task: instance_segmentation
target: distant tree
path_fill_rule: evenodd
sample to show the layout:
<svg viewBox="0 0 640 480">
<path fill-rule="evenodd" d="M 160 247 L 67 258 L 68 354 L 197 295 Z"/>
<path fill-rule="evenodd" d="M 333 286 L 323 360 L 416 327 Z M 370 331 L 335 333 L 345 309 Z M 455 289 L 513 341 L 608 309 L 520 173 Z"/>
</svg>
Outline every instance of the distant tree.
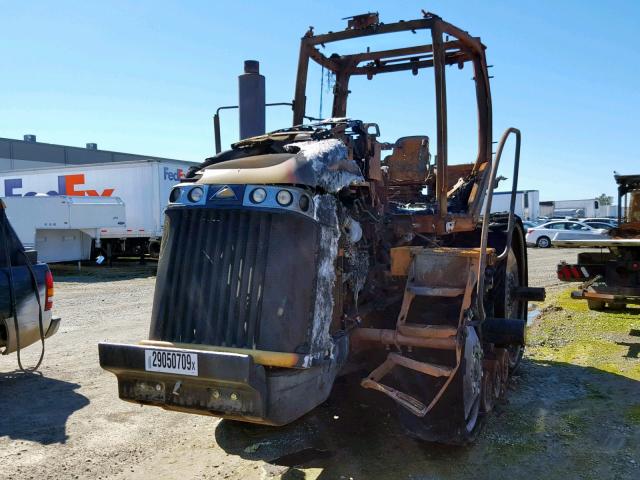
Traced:
<svg viewBox="0 0 640 480">
<path fill-rule="evenodd" d="M 613 197 L 605 194 L 606 193 L 603 193 L 597 197 L 596 198 L 600 206 L 608 206 L 613 204 Z"/>
</svg>

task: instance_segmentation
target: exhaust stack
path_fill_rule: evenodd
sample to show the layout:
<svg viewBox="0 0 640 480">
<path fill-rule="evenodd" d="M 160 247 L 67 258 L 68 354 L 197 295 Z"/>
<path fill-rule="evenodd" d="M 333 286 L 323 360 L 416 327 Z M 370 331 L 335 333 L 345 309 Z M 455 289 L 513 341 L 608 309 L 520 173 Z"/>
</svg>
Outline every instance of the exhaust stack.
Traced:
<svg viewBox="0 0 640 480">
<path fill-rule="evenodd" d="M 255 60 L 246 60 L 244 63 L 244 73 L 238 77 L 239 93 L 239 125 L 240 139 L 244 139 L 250 137 L 265 134 L 265 77 L 259 73 L 259 62 Z"/>
</svg>

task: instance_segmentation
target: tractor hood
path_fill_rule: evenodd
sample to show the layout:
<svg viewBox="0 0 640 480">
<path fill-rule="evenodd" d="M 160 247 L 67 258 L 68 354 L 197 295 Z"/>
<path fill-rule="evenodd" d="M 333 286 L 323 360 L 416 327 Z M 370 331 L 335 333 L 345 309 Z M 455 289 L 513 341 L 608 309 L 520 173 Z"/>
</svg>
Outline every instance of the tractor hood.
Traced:
<svg viewBox="0 0 640 480">
<path fill-rule="evenodd" d="M 330 192 L 336 192 L 347 186 L 364 182 L 360 168 L 354 160 L 349 159 L 347 147 L 338 139 L 323 139 L 292 143 L 285 146 L 285 150 L 292 153 L 277 153 L 249 156 L 221 162 L 206 167 L 199 172 L 201 176 L 196 183 L 203 184 L 291 184 L 304 185 Z"/>
</svg>

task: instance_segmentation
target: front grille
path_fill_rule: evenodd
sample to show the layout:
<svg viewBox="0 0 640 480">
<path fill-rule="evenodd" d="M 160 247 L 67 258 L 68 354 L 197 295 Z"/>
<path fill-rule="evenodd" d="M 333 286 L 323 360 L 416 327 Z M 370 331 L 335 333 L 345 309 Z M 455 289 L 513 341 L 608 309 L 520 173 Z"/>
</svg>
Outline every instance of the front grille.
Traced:
<svg viewBox="0 0 640 480">
<path fill-rule="evenodd" d="M 150 338 L 174 342 L 195 343 L 245 348 L 292 349 L 304 342 L 307 328 L 304 321 L 312 315 L 307 298 L 311 296 L 315 276 L 309 272 L 309 255 L 303 253 L 299 259 L 306 263 L 297 263 L 297 259 L 283 257 L 302 249 L 314 251 L 314 243 L 299 237 L 301 229 L 315 233 L 314 222 L 299 215 L 288 215 L 248 209 L 224 209 L 195 208 L 191 209 L 168 209 L 154 300 Z M 294 318 L 304 326 L 290 327 L 285 324 Z M 283 294 L 288 299 L 285 305 L 280 305 Z M 307 289 L 301 293 L 295 290 L 299 287 Z M 269 330 L 261 335 L 261 327 Z M 301 220 L 308 227 L 302 229 Z"/>
</svg>

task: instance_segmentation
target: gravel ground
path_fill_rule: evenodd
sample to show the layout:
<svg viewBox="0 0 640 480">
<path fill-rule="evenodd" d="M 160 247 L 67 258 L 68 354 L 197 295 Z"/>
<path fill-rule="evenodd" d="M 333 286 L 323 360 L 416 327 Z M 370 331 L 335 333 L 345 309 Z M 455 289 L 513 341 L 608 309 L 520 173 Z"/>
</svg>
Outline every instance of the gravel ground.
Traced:
<svg viewBox="0 0 640 480">
<path fill-rule="evenodd" d="M 572 263 L 577 261 L 577 256 L 578 252 L 598 251 L 600 250 L 565 248 L 552 248 L 548 249 L 532 248 L 528 248 L 529 276 L 529 284 L 532 286 L 539 286 L 544 287 L 552 291 L 566 287 L 567 284 L 557 279 L 556 272 L 556 265 L 562 261 Z"/>
<path fill-rule="evenodd" d="M 552 371 L 531 360 L 526 362 L 509 401 L 488 418 L 487 425 L 477 444 L 468 448 L 449 448 L 419 443 L 404 437 L 381 397 L 354 386 L 348 379 L 338 381 L 330 400 L 296 423 L 279 429 L 240 424 L 209 417 L 167 412 L 158 408 L 142 407 L 118 400 L 115 376 L 99 369 L 97 349 L 98 341 L 135 342 L 147 336 L 155 277 L 153 264 L 143 267 L 132 264 L 105 269 L 87 268 L 78 274 L 70 267 L 56 269 L 55 313 L 63 318 L 60 332 L 46 343 L 46 359 L 39 375 L 27 375 L 11 371 L 15 366 L 15 356 L 3 357 L 0 366 L 0 478 L 77 478 L 156 479 L 227 478 L 231 479 L 296 478 L 348 479 L 389 478 L 417 479 L 500 478 L 582 478 L 585 462 L 581 439 L 569 450 L 557 436 L 541 437 L 537 456 L 522 456 L 517 439 L 522 423 L 515 414 L 522 411 L 541 413 L 576 394 L 576 371 L 569 369 Z M 556 288 L 555 265 L 560 260 L 574 261 L 576 250 L 529 250 L 531 284 Z M 26 350 L 24 363 L 35 360 L 39 352 L 37 345 Z M 613 432 L 607 438 L 612 450 L 625 438 Z M 619 469 L 614 478 L 639 478 Z M 637 382 L 625 381 L 626 388 L 637 388 Z"/>
</svg>

